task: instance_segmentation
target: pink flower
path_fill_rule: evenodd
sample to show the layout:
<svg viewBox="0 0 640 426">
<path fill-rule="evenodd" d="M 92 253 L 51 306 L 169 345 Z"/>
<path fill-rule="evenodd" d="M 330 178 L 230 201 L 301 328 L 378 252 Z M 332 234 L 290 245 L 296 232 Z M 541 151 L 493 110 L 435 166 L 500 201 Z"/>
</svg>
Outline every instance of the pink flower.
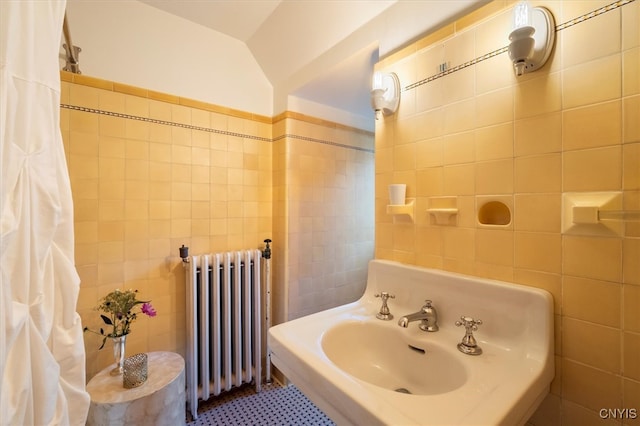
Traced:
<svg viewBox="0 0 640 426">
<path fill-rule="evenodd" d="M 141 308 L 142 313 L 143 313 L 150 317 L 155 317 L 157 313 L 156 311 L 151 304 L 152 303 L 147 302 L 145 304 L 144 302 Z"/>
</svg>

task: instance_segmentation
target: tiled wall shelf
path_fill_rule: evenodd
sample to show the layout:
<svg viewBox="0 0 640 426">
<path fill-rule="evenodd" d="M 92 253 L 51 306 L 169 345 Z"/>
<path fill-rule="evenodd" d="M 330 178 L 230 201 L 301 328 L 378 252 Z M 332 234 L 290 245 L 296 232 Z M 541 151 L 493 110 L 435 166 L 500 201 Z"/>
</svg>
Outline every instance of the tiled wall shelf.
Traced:
<svg viewBox="0 0 640 426">
<path fill-rule="evenodd" d="M 458 214 L 458 208 L 431 208 L 426 211 L 435 218 L 436 224 L 441 225 L 445 225 L 449 224 L 451 218 Z"/>
<path fill-rule="evenodd" d="M 457 196 L 447 196 L 445 197 L 429 197 L 429 207 L 427 211 L 434 219 L 436 225 L 450 225 L 454 224 L 459 211 L 457 205 Z"/>
<path fill-rule="evenodd" d="M 415 209 L 415 198 L 408 198 L 406 204 L 402 205 L 387 205 L 386 212 L 389 215 L 403 215 L 408 216 L 413 221 Z"/>
</svg>

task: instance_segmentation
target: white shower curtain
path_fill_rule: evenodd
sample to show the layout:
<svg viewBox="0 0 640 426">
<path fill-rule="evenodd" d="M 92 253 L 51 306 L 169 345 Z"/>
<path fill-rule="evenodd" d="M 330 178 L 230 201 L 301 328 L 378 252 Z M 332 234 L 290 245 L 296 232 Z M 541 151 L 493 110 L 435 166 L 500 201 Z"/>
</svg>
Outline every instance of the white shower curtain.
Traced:
<svg viewBox="0 0 640 426">
<path fill-rule="evenodd" d="M 85 421 L 90 401 L 85 389 L 85 358 L 81 322 L 75 309 L 80 282 L 74 266 L 73 210 L 69 180 L 59 126 L 60 83 L 58 57 L 61 41 L 61 30 L 66 2 L 53 0 L 0 0 L 0 170 L 1 174 L 0 213 L 0 425 L 82 425 Z"/>
</svg>

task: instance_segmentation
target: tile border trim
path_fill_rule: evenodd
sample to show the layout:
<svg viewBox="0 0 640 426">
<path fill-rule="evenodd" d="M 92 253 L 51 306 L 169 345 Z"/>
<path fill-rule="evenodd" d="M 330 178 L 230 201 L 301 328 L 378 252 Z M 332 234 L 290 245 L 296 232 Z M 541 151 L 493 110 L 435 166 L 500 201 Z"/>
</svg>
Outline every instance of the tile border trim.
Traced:
<svg viewBox="0 0 640 426">
<path fill-rule="evenodd" d="M 486 60 L 496 56 L 508 52 L 508 46 L 506 46 L 501 48 L 446 70 L 406 86 L 402 91 L 408 91 L 420 86 L 428 83 Z M 637 1 L 635 0 L 619 0 L 610 4 L 585 14 L 561 24 L 556 25 L 555 32 L 558 32 L 565 29 L 605 13 L 616 9 L 628 4 Z"/>
<path fill-rule="evenodd" d="M 365 152 L 371 153 L 375 153 L 375 149 L 353 146 L 330 141 L 292 134 L 284 134 L 273 139 L 272 138 L 272 143 L 286 138 L 295 139 L 323 144 L 328 145 Z"/>
<path fill-rule="evenodd" d="M 204 102 L 128 85 L 79 74 L 75 74 L 61 70 L 60 75 L 61 81 L 69 83 L 143 98 L 170 104 L 194 108 L 213 113 L 226 115 L 232 117 L 250 120 L 265 124 L 274 124 L 282 120 L 290 118 L 326 127 L 354 132 L 373 136 L 374 132 L 358 128 L 292 111 L 286 111 L 271 117 L 255 114 Z"/>
<path fill-rule="evenodd" d="M 307 141 L 317 143 L 364 152 L 375 153 L 374 149 L 365 148 L 343 144 L 331 141 L 293 134 L 286 134 L 273 138 L 250 135 L 241 133 L 211 128 L 192 125 L 163 120 L 137 116 L 129 114 L 112 112 L 99 109 L 79 106 L 66 104 L 60 104 L 60 107 L 65 109 L 120 118 L 176 127 L 230 136 L 267 142 L 275 142 L 287 138 Z"/>
<path fill-rule="evenodd" d="M 67 109 L 120 118 L 152 123 L 201 131 L 243 138 L 258 140 L 268 142 L 272 142 L 271 138 L 249 135 L 235 132 L 227 131 L 204 127 L 156 119 L 121 113 L 112 112 L 98 109 L 78 106 L 65 104 L 61 104 L 59 107 Z"/>
</svg>

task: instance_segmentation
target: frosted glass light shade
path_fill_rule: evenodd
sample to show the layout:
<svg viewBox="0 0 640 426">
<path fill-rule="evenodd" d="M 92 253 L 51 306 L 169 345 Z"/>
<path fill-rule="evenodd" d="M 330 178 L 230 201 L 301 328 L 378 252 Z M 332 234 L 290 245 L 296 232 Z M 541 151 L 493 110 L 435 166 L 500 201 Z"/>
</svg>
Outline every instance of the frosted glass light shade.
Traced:
<svg viewBox="0 0 640 426">
<path fill-rule="evenodd" d="M 383 73 L 378 71 L 374 73 L 372 81 L 371 101 L 371 105 L 376 114 L 376 119 L 381 112 L 384 115 L 389 115 L 395 113 L 399 105 L 400 95 L 400 86 L 398 76 L 394 73 Z"/>
<path fill-rule="evenodd" d="M 513 63 L 516 77 L 537 70 L 545 64 L 552 52 L 555 40 L 555 22 L 553 16 L 549 10 L 543 7 L 530 8 L 526 2 L 522 2 L 515 6 L 513 13 L 513 29 L 509 36 L 510 43 L 508 48 L 509 56 Z"/>
<path fill-rule="evenodd" d="M 513 30 L 524 27 L 531 26 L 532 24 L 532 18 L 531 20 L 532 10 L 530 5 L 527 1 L 523 1 L 514 6 L 513 19 L 513 24 L 512 28 Z"/>
</svg>

